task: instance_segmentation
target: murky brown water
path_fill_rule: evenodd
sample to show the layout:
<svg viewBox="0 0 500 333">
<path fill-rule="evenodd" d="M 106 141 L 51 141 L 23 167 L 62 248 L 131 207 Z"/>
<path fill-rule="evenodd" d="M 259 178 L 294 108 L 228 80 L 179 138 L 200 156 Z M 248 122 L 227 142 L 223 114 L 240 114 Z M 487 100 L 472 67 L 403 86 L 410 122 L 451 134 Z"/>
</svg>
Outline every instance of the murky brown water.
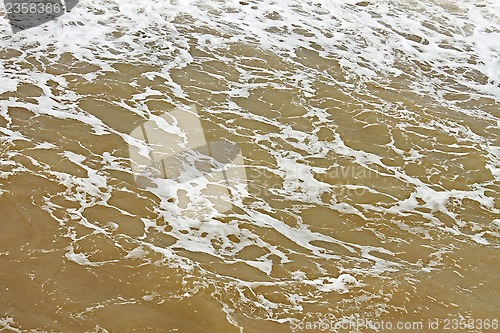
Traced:
<svg viewBox="0 0 500 333">
<path fill-rule="evenodd" d="M 285 39 L 295 54 L 279 43 L 276 49 L 244 32 L 231 40 L 232 16 L 238 6 L 223 2 L 208 9 L 194 4 L 171 8 L 205 10 L 214 23 L 228 20 L 228 30 L 198 22 L 204 11 L 174 16 L 169 35 L 155 26 L 130 26 L 120 20 L 131 13 L 107 5 L 83 3 L 61 22 L 48 26 L 48 36 L 35 43 L 27 32 L 3 38 L 0 53 L 4 78 L 16 81 L 15 88 L 0 88 L 0 330 L 19 332 L 264 332 L 377 331 L 374 327 L 333 326 L 351 318 L 390 323 L 422 323 L 424 328 L 396 329 L 392 331 L 446 331 L 446 320 L 475 319 L 467 328 L 450 330 L 473 332 L 494 331 L 494 320 L 499 320 L 500 169 L 499 84 L 466 62 L 426 62 L 420 34 L 398 33 L 423 52 L 413 54 L 404 47 L 393 49 L 396 58 L 389 69 L 380 70 L 387 59 L 373 59 L 370 66 L 361 47 L 359 57 L 329 45 L 323 38 L 333 38 L 334 31 L 345 33 L 345 50 L 356 49 L 359 25 L 351 30 L 311 24 L 328 7 L 326 3 L 317 4 L 313 13 L 306 3 L 263 9 L 275 23 L 257 32 Z M 206 141 L 226 140 L 240 147 L 247 179 L 235 195 L 232 209 L 203 219 L 179 215 L 176 198 L 170 199 L 161 190 L 137 187 L 129 156 L 130 132 L 150 119 L 195 104 Z M 415 14 L 423 3 L 391 5 L 383 2 L 379 5 L 364 3 L 343 8 L 345 24 L 358 21 L 347 14 L 378 16 L 385 7 Z M 70 38 L 62 33 L 76 33 L 75 20 L 105 39 L 99 43 L 81 32 Z M 447 11 L 442 17 L 468 20 L 456 9 L 438 1 L 431 6 Z M 93 16 L 88 23 L 84 18 L 88 8 L 105 13 L 103 23 Z M 302 18 L 295 23 L 287 23 L 286 8 Z M 474 57 L 478 51 L 464 48 L 464 57 Z M 73 37 L 79 50 L 65 44 Z M 428 324 L 440 318 L 437 330 Z M 43 34 L 43 28 L 32 28 L 34 34 Z M 159 13 L 167 6 L 154 3 Z M 129 2 L 130 8 L 139 8 L 139 3 Z M 428 35 L 432 47 L 436 35 Z M 479 328 L 489 321 L 489 329 Z"/>
</svg>

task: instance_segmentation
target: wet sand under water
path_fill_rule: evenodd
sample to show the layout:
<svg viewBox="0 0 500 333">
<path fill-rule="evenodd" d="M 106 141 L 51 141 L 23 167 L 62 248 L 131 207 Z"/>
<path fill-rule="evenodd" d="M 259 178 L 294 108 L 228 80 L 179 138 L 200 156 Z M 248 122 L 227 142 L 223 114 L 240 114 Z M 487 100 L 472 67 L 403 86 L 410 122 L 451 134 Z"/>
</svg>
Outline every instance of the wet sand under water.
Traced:
<svg viewBox="0 0 500 333">
<path fill-rule="evenodd" d="M 379 76 L 363 81 L 349 74 L 339 58 L 323 56 L 320 48 L 296 47 L 293 58 L 238 41 L 220 49 L 200 46 L 201 35 L 190 41 L 189 19 L 184 17 L 173 22 L 185 36 L 186 63 L 160 65 L 136 59 L 114 59 L 102 52 L 97 64 L 70 53 L 36 54 L 29 46 L 4 48 L 0 53 L 3 71 L 19 81 L 16 87 L 0 94 L 0 331 L 93 332 L 261 332 L 322 331 L 318 327 L 308 330 L 300 326 L 323 319 L 335 322 L 357 316 L 371 321 L 410 322 L 468 318 L 479 320 L 500 319 L 499 231 L 500 225 L 500 151 L 498 94 L 479 93 L 443 74 L 418 62 L 394 64 L 402 74 Z M 184 220 L 169 213 L 170 203 L 135 184 L 129 157 L 128 134 L 152 116 L 195 104 L 208 142 L 223 138 L 240 146 L 248 179 L 245 195 L 234 201 L 232 209 L 206 221 Z M 432 82 L 446 93 L 433 95 L 415 89 L 416 77 L 423 82 Z M 219 32 L 201 29 L 195 33 L 218 36 Z M 38 77 L 23 77 L 24 73 L 36 73 Z M 466 331 L 484 332 L 476 326 Z"/>
</svg>

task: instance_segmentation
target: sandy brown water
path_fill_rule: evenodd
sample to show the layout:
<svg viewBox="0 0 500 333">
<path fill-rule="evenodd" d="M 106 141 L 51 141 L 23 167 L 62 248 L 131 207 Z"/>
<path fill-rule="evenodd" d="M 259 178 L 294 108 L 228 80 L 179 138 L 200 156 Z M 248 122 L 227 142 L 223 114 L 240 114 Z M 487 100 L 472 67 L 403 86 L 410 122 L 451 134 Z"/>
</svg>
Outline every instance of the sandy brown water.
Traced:
<svg viewBox="0 0 500 333">
<path fill-rule="evenodd" d="M 402 75 L 380 75 L 363 82 L 339 63 L 341 58 L 322 54 L 322 46 L 296 47 L 294 56 L 263 49 L 254 40 L 230 42 L 222 49 L 200 46 L 201 34 L 230 39 L 212 28 L 191 28 L 192 19 L 180 15 L 172 22 L 185 37 L 184 44 L 154 61 L 144 61 L 131 50 L 120 59 L 103 52 L 96 64 L 69 52 L 39 54 L 36 46 L 15 44 L 0 51 L 4 74 L 20 80 L 16 87 L 0 94 L 0 330 L 19 332 L 356 332 L 354 328 L 332 327 L 342 319 L 361 318 L 375 322 L 421 322 L 424 328 L 392 331 L 444 332 L 446 320 L 472 319 L 476 322 L 458 332 L 493 332 L 477 325 L 500 320 L 499 230 L 500 226 L 500 141 L 498 95 L 475 91 L 454 76 L 461 67 L 433 69 L 432 65 L 403 57 L 393 65 Z M 207 220 L 184 220 L 169 213 L 170 203 L 135 183 L 129 155 L 128 134 L 150 118 L 195 104 L 208 142 L 223 138 L 238 145 L 245 163 L 247 195 L 234 202 L 232 209 Z M 415 89 L 416 80 L 438 86 L 436 95 Z M 183 64 L 169 65 L 182 51 L 191 55 Z M 482 82 L 482 76 L 462 66 L 474 82 Z M 442 322 L 436 331 L 427 326 L 438 318 Z M 118 26 L 112 39 L 126 33 Z M 296 34 L 315 40 L 297 27 Z M 361 332 L 378 331 L 369 327 L 359 327 Z"/>
</svg>

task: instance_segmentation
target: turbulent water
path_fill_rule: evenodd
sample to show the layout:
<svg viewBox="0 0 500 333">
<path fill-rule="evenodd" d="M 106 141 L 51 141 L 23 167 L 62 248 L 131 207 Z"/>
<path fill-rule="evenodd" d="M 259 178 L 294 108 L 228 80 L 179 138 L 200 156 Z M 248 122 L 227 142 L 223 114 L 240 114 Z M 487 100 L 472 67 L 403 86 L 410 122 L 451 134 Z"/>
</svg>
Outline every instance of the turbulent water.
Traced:
<svg viewBox="0 0 500 333">
<path fill-rule="evenodd" d="M 384 328 L 335 326 L 355 318 L 375 322 L 420 322 L 474 319 L 467 332 L 488 332 L 477 324 L 500 319 L 500 255 L 500 4 L 495 0 L 397 0 L 393 1 L 303 0 L 194 1 L 142 0 L 102 1 L 82 0 L 70 12 L 40 26 L 14 33 L 5 14 L 0 23 L 0 330 L 19 332 L 193 332 L 390 331 Z M 190 130 L 159 120 L 162 115 L 195 108 L 207 142 L 233 142 L 241 155 L 247 179 L 231 190 L 230 209 L 197 216 L 183 214 L 178 192 L 172 194 L 168 179 L 156 180 L 160 186 L 139 186 L 130 148 L 142 141 L 131 133 L 150 121 L 171 132 Z M 206 183 L 188 181 L 183 195 L 196 201 Z M 226 191 L 224 181 L 213 185 Z"/>
</svg>

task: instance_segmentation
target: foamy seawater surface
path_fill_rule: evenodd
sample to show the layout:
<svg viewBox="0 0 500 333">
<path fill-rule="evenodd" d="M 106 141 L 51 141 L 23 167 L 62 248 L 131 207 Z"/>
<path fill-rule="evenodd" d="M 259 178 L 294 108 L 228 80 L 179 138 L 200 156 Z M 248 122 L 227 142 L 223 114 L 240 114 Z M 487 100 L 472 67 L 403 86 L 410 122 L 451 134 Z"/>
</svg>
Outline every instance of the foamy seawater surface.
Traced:
<svg viewBox="0 0 500 333">
<path fill-rule="evenodd" d="M 347 328 L 330 324 L 358 318 L 381 322 L 475 319 L 466 332 L 484 332 L 477 322 L 499 320 L 500 158 L 500 5 L 496 0 L 294 1 L 81 1 L 70 12 L 40 26 L 14 33 L 5 14 L 0 20 L 0 330 L 16 332 L 355 332 L 388 331 L 374 327 Z M 196 182 L 187 176 L 184 188 L 172 193 L 172 183 L 162 178 L 154 187 L 139 186 L 129 147 L 142 149 L 134 131 L 147 122 L 156 124 L 166 132 L 182 135 L 179 123 L 162 121 L 162 116 L 194 105 L 207 141 L 234 143 L 246 171 L 246 182 L 229 189 L 224 182 Z M 198 215 L 182 215 L 181 196 L 197 202 L 208 185 L 230 195 L 232 208 Z M 327 326 L 311 326 L 319 320 L 328 320 Z"/>
</svg>

